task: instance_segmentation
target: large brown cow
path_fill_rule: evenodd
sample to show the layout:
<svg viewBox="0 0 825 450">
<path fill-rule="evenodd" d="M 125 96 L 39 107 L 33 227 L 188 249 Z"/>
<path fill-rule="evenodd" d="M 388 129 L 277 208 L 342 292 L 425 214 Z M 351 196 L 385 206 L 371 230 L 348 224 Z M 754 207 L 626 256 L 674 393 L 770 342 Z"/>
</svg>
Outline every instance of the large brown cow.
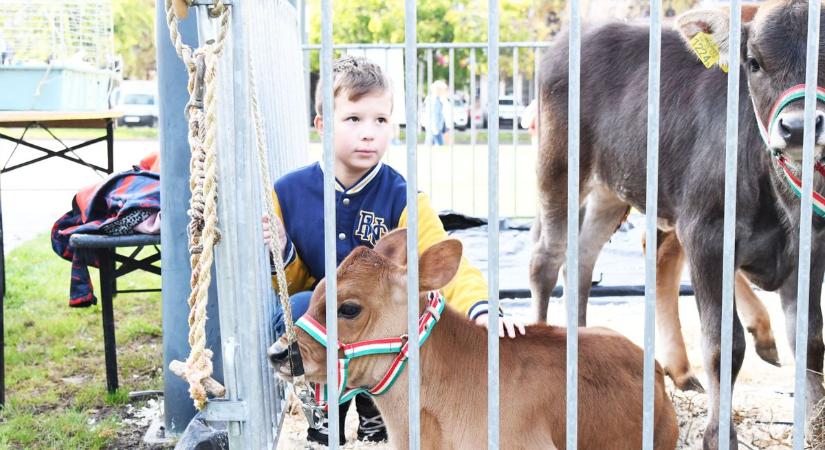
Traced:
<svg viewBox="0 0 825 450">
<path fill-rule="evenodd" d="M 421 447 L 425 449 L 478 449 L 487 447 L 487 333 L 448 306 L 439 313 L 439 307 L 427 293 L 443 287 L 455 275 L 461 255 L 461 243 L 456 240 L 446 240 L 429 248 L 420 256 L 419 273 L 421 311 L 430 334 L 420 348 L 421 368 L 420 400 L 421 410 Z M 500 341 L 500 435 L 502 448 L 525 449 L 565 449 L 566 329 L 543 325 L 528 326 L 526 335 Z M 578 427 L 578 444 L 581 449 L 637 450 L 642 448 L 642 395 L 643 351 L 625 337 L 603 327 L 579 330 Z M 406 230 L 399 229 L 383 237 L 373 249 L 358 247 L 338 267 L 338 326 L 340 341 L 350 346 L 407 334 L 407 307 Z M 402 371 L 397 382 L 374 399 L 386 422 L 391 445 L 396 448 L 407 448 L 408 400 L 407 371 Z M 654 389 L 654 449 L 674 449 L 679 438 L 674 409 L 664 388 L 664 373 L 657 364 Z M 380 387 L 396 354 L 371 354 L 350 360 L 347 388 Z M 326 349 L 303 328 L 298 333 L 298 345 L 305 365 L 307 381 L 326 382 Z M 290 378 L 286 341 L 283 337 L 270 348 L 269 356 L 279 375 Z M 325 283 L 321 282 L 314 291 L 307 315 L 319 323 L 325 323 Z M 431 322 L 428 313 L 439 319 Z"/>
<path fill-rule="evenodd" d="M 764 290 L 780 291 L 791 345 L 795 344 L 800 203 L 777 164 L 787 162 L 791 173 L 800 168 L 803 128 L 803 102 L 797 99 L 778 109 L 773 108 L 789 89 L 805 82 L 808 1 L 776 0 L 760 5 L 752 21 L 743 26 L 741 49 L 728 49 L 729 12 L 723 9 L 690 11 L 677 19 L 678 30 L 663 30 L 662 45 L 658 218 L 661 230 L 675 230 L 685 250 L 701 319 L 705 367 L 709 376 L 710 414 L 704 437 L 705 448 L 718 447 L 719 364 L 721 344 L 722 259 L 725 163 L 726 74 L 717 68 L 708 70 L 686 44 L 692 38 L 705 35 L 719 51 L 718 64 L 727 65 L 729 51 L 741 51 L 741 66 L 735 268 Z M 648 28 L 622 24 L 610 24 L 585 30 L 582 37 L 580 190 L 581 202 L 579 325 L 584 324 L 593 266 L 600 251 L 630 205 L 644 212 L 648 57 Z M 547 302 L 566 253 L 567 201 L 568 51 L 566 38 L 544 55 L 541 85 L 541 117 L 542 147 L 539 152 L 538 171 L 540 206 L 538 238 L 531 260 L 531 286 L 539 320 L 545 319 Z M 823 396 L 823 345 L 820 297 L 825 266 L 825 219 L 815 214 L 813 224 L 807 350 L 806 398 L 809 412 Z M 741 367 L 745 346 L 744 331 L 738 316 L 733 323 L 733 379 Z M 825 104 L 817 103 L 815 158 L 823 160 Z M 818 86 L 825 86 L 824 44 L 820 34 Z M 825 194 L 825 176 L 815 175 L 814 190 Z M 757 120 L 768 125 L 763 141 Z M 736 432 L 731 425 L 731 444 L 736 448 Z"/>
</svg>

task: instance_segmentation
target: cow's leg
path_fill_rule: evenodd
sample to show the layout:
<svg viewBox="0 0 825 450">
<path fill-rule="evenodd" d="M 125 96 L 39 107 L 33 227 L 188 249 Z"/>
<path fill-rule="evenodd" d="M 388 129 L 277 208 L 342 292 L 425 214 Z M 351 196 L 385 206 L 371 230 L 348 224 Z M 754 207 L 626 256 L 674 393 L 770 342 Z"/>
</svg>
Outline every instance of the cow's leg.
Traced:
<svg viewBox="0 0 825 450">
<path fill-rule="evenodd" d="M 535 320 L 539 323 L 546 323 L 549 299 L 558 279 L 559 269 L 564 263 L 567 244 L 567 177 L 566 144 L 557 139 L 551 139 L 548 135 L 543 144 L 538 163 L 538 182 L 539 211 L 533 234 L 535 241 L 530 263 L 530 278 L 531 292 L 535 307 Z M 580 207 L 587 195 L 587 187 L 582 184 L 580 190 Z M 582 174 L 582 179 L 587 178 Z"/>
<path fill-rule="evenodd" d="M 808 323 L 806 389 L 806 401 L 808 422 L 805 426 L 809 436 L 814 427 L 818 427 L 818 434 L 825 432 L 822 428 L 825 421 L 825 414 L 821 410 L 818 417 L 812 417 L 819 402 L 825 401 L 825 388 L 823 388 L 823 355 L 825 355 L 825 343 L 823 343 L 823 324 L 820 297 L 823 278 L 822 269 L 812 265 L 810 281 Z M 785 314 L 787 335 L 792 349 L 796 350 L 797 290 L 797 274 L 795 270 L 780 290 L 780 295 Z"/>
<path fill-rule="evenodd" d="M 753 335 L 757 354 L 765 361 L 776 366 L 780 366 L 775 340 L 772 331 L 769 314 L 763 303 L 753 291 L 747 279 L 741 273 L 737 272 L 735 283 L 736 309 L 745 327 Z"/>
<path fill-rule="evenodd" d="M 703 340 L 703 351 L 705 370 L 708 376 L 708 423 L 704 433 L 703 444 L 704 449 L 718 449 L 721 339 L 722 299 L 722 228 L 720 219 L 716 226 L 697 226 L 678 228 L 679 237 L 686 251 L 692 278 L 700 320 Z M 744 330 L 738 317 L 734 312 L 733 318 L 731 384 L 735 381 L 744 359 L 745 345 Z M 731 420 L 730 427 L 730 448 L 738 448 L 735 428 Z"/>
<path fill-rule="evenodd" d="M 618 228 L 628 213 L 629 205 L 620 199 L 610 191 L 602 187 L 594 187 L 588 194 L 586 204 L 582 209 L 583 215 L 580 221 L 579 252 L 579 271 L 578 326 L 586 326 L 586 310 L 592 284 L 592 276 L 595 263 L 604 245 Z M 565 278 L 567 277 L 567 269 L 565 264 L 564 272 Z M 569 296 L 565 294 L 566 301 L 570 301 Z"/>
<path fill-rule="evenodd" d="M 540 228 L 539 232 L 533 234 L 538 236 L 532 252 L 530 264 L 530 276 L 531 294 L 534 304 L 534 315 L 536 323 L 545 323 L 547 319 L 547 314 L 550 298 L 557 281 L 560 267 L 563 263 L 566 249 L 566 211 L 554 208 L 549 211 L 542 208 L 537 219 L 537 223 Z"/>
<path fill-rule="evenodd" d="M 675 232 L 666 232 L 658 231 L 657 236 L 656 317 L 658 342 L 657 347 L 661 362 L 667 375 L 671 378 L 679 389 L 704 392 L 704 388 L 691 370 L 681 329 L 678 300 L 681 275 L 684 264 L 684 252 Z"/>
</svg>

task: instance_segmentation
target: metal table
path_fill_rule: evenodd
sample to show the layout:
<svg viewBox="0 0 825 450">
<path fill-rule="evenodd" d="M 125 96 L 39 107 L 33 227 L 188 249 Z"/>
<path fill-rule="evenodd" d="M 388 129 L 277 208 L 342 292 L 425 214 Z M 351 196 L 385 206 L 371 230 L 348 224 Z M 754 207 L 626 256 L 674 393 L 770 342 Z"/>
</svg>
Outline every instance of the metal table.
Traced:
<svg viewBox="0 0 825 450">
<path fill-rule="evenodd" d="M 55 157 L 88 167 L 99 172 L 109 174 L 113 172 L 114 121 L 122 115 L 118 112 L 110 110 L 106 111 L 75 112 L 57 111 L 0 111 L 0 128 L 24 128 L 19 138 L 0 133 L 0 140 L 6 140 L 15 143 L 17 148 L 21 146 L 44 154 L 18 164 L 0 169 L 0 174 L 5 173 Z M 5 271 L 2 220 L 2 213 L 0 209 L 0 406 L 5 404 L 4 323 Z M 73 146 L 67 146 L 51 131 L 59 128 L 88 128 L 105 130 L 105 134 L 85 141 Z M 102 167 L 89 163 L 69 154 L 77 150 L 104 141 L 107 145 L 107 166 Z M 43 128 L 62 148 L 58 150 L 49 149 L 26 140 L 26 134 L 33 127 Z"/>
</svg>

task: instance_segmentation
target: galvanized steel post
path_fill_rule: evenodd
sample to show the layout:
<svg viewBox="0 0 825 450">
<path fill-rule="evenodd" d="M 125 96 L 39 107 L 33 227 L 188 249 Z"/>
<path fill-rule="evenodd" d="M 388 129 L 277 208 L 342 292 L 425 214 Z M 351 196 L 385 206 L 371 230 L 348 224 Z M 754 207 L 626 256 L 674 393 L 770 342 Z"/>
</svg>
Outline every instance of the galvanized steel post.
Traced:
<svg viewBox="0 0 825 450">
<path fill-rule="evenodd" d="M 655 347 L 656 264 L 657 260 L 657 232 L 659 131 L 660 97 L 661 27 L 661 0 L 652 0 L 650 18 L 647 131 L 647 176 L 645 212 L 646 216 L 645 295 L 643 405 L 643 449 L 653 450 L 654 438 Z"/>
<path fill-rule="evenodd" d="M 815 122 L 817 78 L 821 3 L 817 0 L 809 1 L 806 58 L 806 76 L 802 173 L 802 190 L 800 214 L 800 232 L 796 314 L 795 355 L 794 420 L 793 444 L 795 450 L 802 450 L 805 445 L 806 406 L 807 346 L 810 299 L 809 287 L 810 283 L 813 179 L 815 133 L 813 127 Z"/>
<path fill-rule="evenodd" d="M 564 290 L 567 310 L 567 362 L 566 409 L 567 416 L 566 429 L 566 448 L 572 450 L 577 448 L 578 372 L 578 281 L 579 277 L 578 264 L 579 242 L 579 155 L 580 133 L 580 102 L 581 90 L 580 69 L 581 33 L 579 0 L 571 0 L 569 3 L 570 11 L 569 56 L 568 138 L 568 175 L 567 236 L 567 255 L 566 260 L 567 276 Z"/>
</svg>

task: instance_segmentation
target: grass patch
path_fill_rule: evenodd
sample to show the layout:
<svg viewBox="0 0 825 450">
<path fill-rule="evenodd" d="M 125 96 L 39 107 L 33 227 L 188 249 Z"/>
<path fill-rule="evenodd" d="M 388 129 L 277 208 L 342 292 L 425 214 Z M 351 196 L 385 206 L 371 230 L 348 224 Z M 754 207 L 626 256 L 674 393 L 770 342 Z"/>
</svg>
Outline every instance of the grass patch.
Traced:
<svg viewBox="0 0 825 450">
<path fill-rule="evenodd" d="M 107 394 L 100 305 L 87 308 L 68 308 L 70 264 L 52 252 L 48 235 L 42 235 L 14 250 L 6 259 L 7 287 L 5 306 L 6 382 L 6 408 L 0 412 L 0 448 L 73 448 L 96 449 L 117 447 L 129 391 L 162 388 L 161 321 L 160 293 L 119 294 L 114 302 L 118 364 L 121 389 L 114 394 Z M 160 277 L 142 272 L 135 272 L 117 281 L 119 285 L 149 288 L 160 286 Z M 93 284 L 98 285 L 98 271 L 92 270 Z"/>
</svg>

